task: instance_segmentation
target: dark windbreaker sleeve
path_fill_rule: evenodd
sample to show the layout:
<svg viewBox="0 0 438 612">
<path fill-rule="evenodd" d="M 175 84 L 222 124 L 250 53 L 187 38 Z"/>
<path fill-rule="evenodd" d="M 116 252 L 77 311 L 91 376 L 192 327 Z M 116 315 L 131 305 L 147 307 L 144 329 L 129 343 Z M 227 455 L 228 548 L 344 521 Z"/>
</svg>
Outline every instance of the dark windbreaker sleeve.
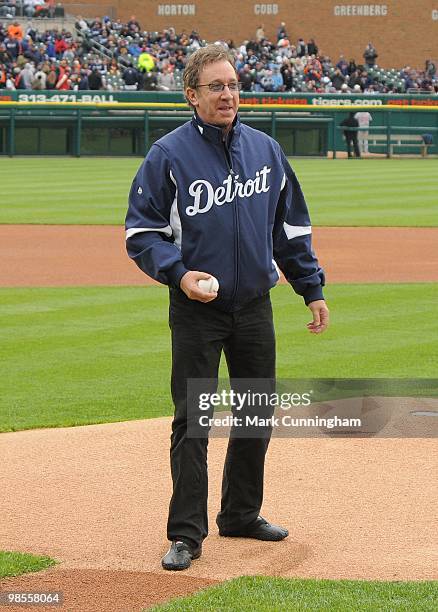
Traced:
<svg viewBox="0 0 438 612">
<path fill-rule="evenodd" d="M 285 156 L 281 151 L 281 157 L 284 173 L 283 185 L 277 206 L 275 221 L 273 231 L 273 244 L 274 258 L 287 280 L 292 286 L 295 292 L 303 297 L 306 304 L 319 299 L 324 299 L 322 289 L 325 283 L 324 272 L 319 266 L 318 261 L 312 249 L 311 238 L 311 225 L 307 206 L 300 185 Z"/>
<path fill-rule="evenodd" d="M 183 264 L 181 250 L 174 242 L 175 236 L 170 222 L 172 205 L 176 205 L 176 185 L 172 178 L 169 160 L 164 150 L 157 145 L 153 145 L 133 181 L 129 196 L 129 205 L 125 223 L 126 235 L 126 246 L 129 257 L 133 259 L 141 270 L 156 280 L 164 284 L 179 287 L 180 280 L 187 270 Z"/>
</svg>

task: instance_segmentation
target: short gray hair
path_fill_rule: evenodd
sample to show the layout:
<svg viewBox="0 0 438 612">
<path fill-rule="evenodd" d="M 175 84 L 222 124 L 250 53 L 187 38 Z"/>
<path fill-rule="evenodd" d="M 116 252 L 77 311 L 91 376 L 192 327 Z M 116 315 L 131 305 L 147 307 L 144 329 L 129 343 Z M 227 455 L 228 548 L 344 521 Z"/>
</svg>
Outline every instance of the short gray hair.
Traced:
<svg viewBox="0 0 438 612">
<path fill-rule="evenodd" d="M 214 63 L 221 61 L 228 61 L 235 71 L 235 61 L 234 57 L 227 48 L 222 45 L 210 44 L 197 50 L 190 56 L 184 70 L 183 77 L 184 91 L 188 88 L 194 89 L 198 86 L 200 74 L 205 66 Z"/>
</svg>

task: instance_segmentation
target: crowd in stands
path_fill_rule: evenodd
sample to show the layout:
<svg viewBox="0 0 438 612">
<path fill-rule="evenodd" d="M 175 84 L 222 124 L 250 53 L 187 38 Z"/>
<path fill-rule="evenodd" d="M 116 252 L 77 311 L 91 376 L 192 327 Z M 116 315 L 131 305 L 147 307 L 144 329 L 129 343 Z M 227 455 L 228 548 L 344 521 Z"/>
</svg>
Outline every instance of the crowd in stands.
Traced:
<svg viewBox="0 0 438 612">
<path fill-rule="evenodd" d="M 0 17 L 3 17 L 11 19 L 18 17 L 39 18 L 53 18 L 59 15 L 64 15 L 64 10 L 61 4 L 56 2 L 56 0 L 0 0 Z"/>
<path fill-rule="evenodd" d="M 137 19 L 133 15 L 127 23 L 107 17 L 88 20 L 78 16 L 74 32 L 53 28 L 40 31 L 31 24 L 24 28 L 18 21 L 0 24 L 0 89 L 69 90 L 153 90 L 169 91 L 182 89 L 182 75 L 188 55 L 204 44 L 197 31 L 178 33 L 171 27 L 161 32 L 143 32 Z M 365 93 L 363 94 L 417 92 L 438 93 L 438 81 L 435 63 L 428 59 L 423 70 L 416 70 L 408 66 L 398 69 L 382 70 L 377 63 L 378 53 L 371 43 L 368 44 L 360 61 L 341 56 L 336 63 L 321 53 L 315 40 L 299 39 L 295 45 L 290 41 L 285 24 L 281 22 L 274 42 L 267 39 L 262 25 L 257 30 L 254 38 L 236 46 L 231 40 L 217 42 L 226 45 L 235 55 L 238 74 L 244 92 Z M 25 6 L 35 3 L 31 0 Z"/>
</svg>

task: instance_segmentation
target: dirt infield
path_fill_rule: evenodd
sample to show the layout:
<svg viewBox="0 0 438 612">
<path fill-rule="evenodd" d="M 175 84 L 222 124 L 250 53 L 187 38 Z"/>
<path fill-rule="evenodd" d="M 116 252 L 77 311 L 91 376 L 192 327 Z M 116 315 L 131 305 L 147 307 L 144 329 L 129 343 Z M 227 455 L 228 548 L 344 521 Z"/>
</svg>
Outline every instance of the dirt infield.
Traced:
<svg viewBox="0 0 438 612">
<path fill-rule="evenodd" d="M 2 262 L 0 273 L 0 286 L 130 285 L 144 285 L 151 281 L 126 256 L 123 228 L 108 226 L 69 226 L 1 225 L 0 230 L 0 255 Z M 438 281 L 438 228 L 315 228 L 314 233 L 314 247 L 326 272 L 329 283 Z"/>
<path fill-rule="evenodd" d="M 438 579 L 436 534 L 432 521 L 437 504 L 430 477 L 438 470 L 436 444 L 434 440 L 403 439 L 273 439 L 268 456 L 264 516 L 289 528 L 291 536 L 279 544 L 218 537 L 214 519 L 220 501 L 220 483 L 226 440 L 211 439 L 209 457 L 210 495 L 210 535 L 205 542 L 203 556 L 185 573 L 163 572 L 159 560 L 167 547 L 165 523 L 171 485 L 168 463 L 170 418 L 1 434 L 0 485 L 9 493 L 1 499 L 0 550 L 15 550 L 52 556 L 60 561 L 60 565 L 38 573 L 0 580 L 0 591 L 64 591 L 63 610 L 82 612 L 133 612 L 175 596 L 186 594 L 216 582 L 244 574 L 301 577 L 398 580 Z M 143 285 L 152 282 L 127 259 L 122 228 L 97 226 L 4 226 L 0 226 L 0 286 Z M 330 283 L 438 281 L 438 228 L 315 228 L 314 245 Z M 42 612 L 60 608 L 38 607 Z M 11 611 L 24 608 L 7 607 Z"/>
<path fill-rule="evenodd" d="M 268 453 L 264 516 L 289 528 L 291 536 L 280 543 L 218 537 L 214 518 L 219 506 L 221 474 L 227 440 L 215 438 L 209 442 L 209 504 L 210 536 L 205 540 L 203 555 L 184 575 L 165 572 L 160 568 L 160 558 L 166 549 L 166 516 L 171 487 L 168 460 L 170 418 L 159 419 L 77 427 L 16 432 L 1 434 L 2 457 L 0 479 L 5 495 L 0 513 L 8 519 L 0 523 L 1 548 L 47 554 L 63 562 L 58 567 L 36 574 L 1 580 L 1 590 L 64 590 L 65 609 L 83 612 L 112 611 L 130 612 L 177 594 L 185 593 L 213 582 L 245 574 L 260 574 L 272 576 L 399 580 L 437 579 L 436 533 L 432 519 L 436 509 L 435 492 L 430 481 L 438 466 L 435 440 L 421 439 L 273 439 Z"/>
<path fill-rule="evenodd" d="M 148 572 L 82 569 L 68 570 L 56 568 L 33 574 L 22 575 L 16 578 L 0 581 L 0 591 L 21 592 L 63 592 L 63 605 L 59 607 L 40 606 L 30 608 L 41 612 L 52 612 L 57 609 L 79 612 L 138 612 L 147 607 L 161 603 L 175 597 L 183 597 L 219 581 L 197 578 L 180 573 L 173 575 L 171 580 L 163 579 L 162 575 Z M 23 607 L 9 606 L 4 610 L 8 612 L 23 612 Z"/>
</svg>

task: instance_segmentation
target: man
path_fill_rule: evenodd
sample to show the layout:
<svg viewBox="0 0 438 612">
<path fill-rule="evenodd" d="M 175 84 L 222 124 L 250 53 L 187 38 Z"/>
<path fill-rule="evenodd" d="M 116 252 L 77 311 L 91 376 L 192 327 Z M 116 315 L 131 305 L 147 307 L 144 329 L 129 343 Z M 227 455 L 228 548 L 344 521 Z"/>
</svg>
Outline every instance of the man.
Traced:
<svg viewBox="0 0 438 612">
<path fill-rule="evenodd" d="M 342 86 L 346 84 L 345 82 L 346 80 L 345 76 L 344 76 L 339 68 L 335 68 L 337 69 L 331 74 L 331 80 L 333 87 L 337 90 L 341 90 Z"/>
<path fill-rule="evenodd" d="M 157 80 L 158 89 L 162 91 L 171 91 L 176 89 L 174 74 L 171 70 L 168 65 L 164 65 L 161 72 L 158 73 Z"/>
<path fill-rule="evenodd" d="M 283 64 L 280 70 L 283 78 L 284 85 L 285 91 L 291 91 L 294 86 L 294 79 L 295 73 L 288 58 Z"/>
<path fill-rule="evenodd" d="M 138 90 L 139 73 L 137 69 L 130 63 L 123 71 L 122 78 L 125 84 L 124 89 L 127 90 Z"/>
<path fill-rule="evenodd" d="M 20 42 L 22 41 L 24 36 L 23 29 L 19 22 L 18 21 L 14 21 L 13 23 L 9 25 L 7 30 L 9 38 L 13 38 Z"/>
<path fill-rule="evenodd" d="M 239 74 L 239 79 L 242 85 L 242 90 L 246 92 L 252 91 L 254 79 L 249 64 L 245 63 L 241 70 Z"/>
<path fill-rule="evenodd" d="M 369 154 L 369 147 L 368 143 L 370 122 L 373 120 L 372 116 L 369 112 L 365 111 L 360 111 L 355 114 L 355 118 L 357 119 L 360 129 L 358 134 L 359 146 L 361 153 L 365 154 Z"/>
<path fill-rule="evenodd" d="M 374 47 L 371 42 L 369 43 L 368 43 L 366 48 L 363 54 L 363 56 L 368 67 L 373 67 L 378 56 L 378 55 L 375 48 Z"/>
<path fill-rule="evenodd" d="M 298 57 L 303 57 L 307 55 L 308 53 L 307 45 L 305 43 L 303 38 L 299 38 L 296 46 L 297 52 Z"/>
<path fill-rule="evenodd" d="M 95 67 L 88 75 L 88 85 L 90 90 L 99 90 L 103 89 L 103 81 L 102 76 L 99 70 Z"/>
<path fill-rule="evenodd" d="M 129 255 L 144 272 L 170 287 L 169 323 L 172 336 L 172 396 L 175 408 L 171 440 L 171 465 L 173 492 L 170 504 L 166 537 L 173 543 L 161 563 L 166 570 L 183 570 L 201 554 L 203 540 L 207 535 L 207 438 L 190 437 L 187 432 L 188 404 L 187 379 L 217 379 L 220 357 L 224 349 L 231 379 L 273 379 L 275 375 L 275 341 L 269 291 L 280 278 L 274 258 L 295 290 L 302 295 L 313 314 L 313 321 L 307 325 L 312 333 L 322 333 L 328 325 L 328 310 L 322 296 L 324 276 L 311 249 L 311 228 L 306 205 L 298 182 L 277 142 L 266 135 L 240 123 L 238 116 L 239 90 L 233 56 L 218 44 L 199 49 L 189 57 L 184 74 L 185 95 L 194 112 L 192 120 L 162 138 L 152 146 L 132 184 L 126 221 L 127 250 Z M 230 438 L 223 475 L 221 509 L 216 520 L 220 536 L 236 536 L 275 541 L 283 540 L 288 534 L 286 529 L 271 524 L 259 515 L 262 502 L 264 461 L 269 438 Z M 219 291 L 204 292 L 197 282 L 212 275 L 219 280 Z"/>
<path fill-rule="evenodd" d="M 352 144 L 353 146 L 354 152 L 356 159 L 361 157 L 358 141 L 358 131 L 359 123 L 355 116 L 354 112 L 350 112 L 347 118 L 342 121 L 340 125 L 345 127 L 344 134 L 346 141 L 348 158 L 352 158 Z"/>
<path fill-rule="evenodd" d="M 25 15 L 30 18 L 34 17 L 37 12 L 38 7 L 40 7 L 44 4 L 44 0 L 24 0 L 23 10 Z"/>
</svg>

